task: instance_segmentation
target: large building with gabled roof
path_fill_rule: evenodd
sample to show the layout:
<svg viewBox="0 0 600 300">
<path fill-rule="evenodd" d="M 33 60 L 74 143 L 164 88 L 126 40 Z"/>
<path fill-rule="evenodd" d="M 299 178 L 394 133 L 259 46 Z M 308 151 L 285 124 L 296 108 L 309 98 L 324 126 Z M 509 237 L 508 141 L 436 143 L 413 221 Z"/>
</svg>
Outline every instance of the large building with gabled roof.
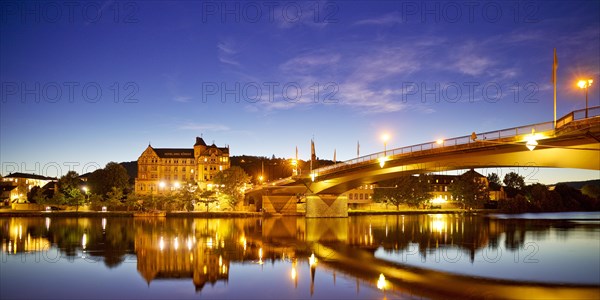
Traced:
<svg viewBox="0 0 600 300">
<path fill-rule="evenodd" d="M 154 148 L 150 145 L 147 147 L 138 159 L 138 173 L 135 183 L 135 193 L 141 195 L 163 193 L 179 188 L 183 184 L 192 183 L 190 182 L 198 183 L 201 188 L 205 189 L 210 188 L 213 178 L 217 173 L 230 167 L 229 151 L 229 147 L 217 147 L 214 143 L 208 146 L 201 137 L 196 137 L 196 141 L 193 148 Z"/>
</svg>

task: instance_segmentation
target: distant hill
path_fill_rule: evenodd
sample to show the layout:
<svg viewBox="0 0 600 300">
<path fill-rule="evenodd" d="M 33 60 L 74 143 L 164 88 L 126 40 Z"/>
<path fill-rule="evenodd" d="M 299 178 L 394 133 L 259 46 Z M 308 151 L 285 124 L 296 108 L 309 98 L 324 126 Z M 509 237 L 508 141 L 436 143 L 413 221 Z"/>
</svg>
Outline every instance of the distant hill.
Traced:
<svg viewBox="0 0 600 300">
<path fill-rule="evenodd" d="M 122 165 L 127 171 L 127 175 L 128 173 L 130 183 L 133 184 L 135 181 L 136 176 L 137 178 L 138 169 L 138 165 L 137 161 L 131 161 L 129 162 L 121 162 L 120 165 Z"/>
<path fill-rule="evenodd" d="M 564 184 L 568 186 L 572 187 L 576 189 L 580 189 L 584 186 L 590 184 L 588 185 L 593 185 L 600 186 L 600 179 L 596 179 L 594 180 L 582 181 L 564 182 L 560 182 L 555 185 L 562 184 Z"/>
<path fill-rule="evenodd" d="M 266 180 L 270 181 L 291 176 L 292 174 L 292 167 L 289 159 L 278 158 L 272 157 L 270 158 L 258 156 L 243 155 L 239 156 L 234 156 L 230 157 L 231 166 L 239 166 L 256 181 L 262 172 L 264 165 L 264 175 Z M 130 178 L 130 182 L 133 183 L 138 174 L 138 166 L 137 161 L 132 161 L 128 162 L 122 162 L 120 163 L 127 171 Z M 305 161 L 299 160 L 299 167 L 302 171 L 302 173 L 308 173 L 310 169 L 310 161 Z M 328 160 L 317 160 L 314 165 L 313 168 L 321 167 L 333 164 L 333 162 Z"/>
</svg>

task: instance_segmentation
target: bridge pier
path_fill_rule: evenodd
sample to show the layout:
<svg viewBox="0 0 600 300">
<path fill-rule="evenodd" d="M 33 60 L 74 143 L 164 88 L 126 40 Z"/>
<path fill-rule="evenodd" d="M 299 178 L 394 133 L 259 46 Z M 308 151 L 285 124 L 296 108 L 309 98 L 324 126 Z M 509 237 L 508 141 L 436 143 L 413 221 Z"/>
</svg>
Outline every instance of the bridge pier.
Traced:
<svg viewBox="0 0 600 300">
<path fill-rule="evenodd" d="M 295 195 L 291 196 L 287 195 L 283 196 L 263 195 L 262 198 L 262 207 L 263 211 L 268 213 L 285 214 L 296 214 L 297 210 L 296 207 L 297 199 Z"/>
<path fill-rule="evenodd" d="M 348 217 L 348 199 L 346 195 L 317 195 L 314 194 L 310 195 L 306 195 L 306 218 L 337 217 Z"/>
</svg>

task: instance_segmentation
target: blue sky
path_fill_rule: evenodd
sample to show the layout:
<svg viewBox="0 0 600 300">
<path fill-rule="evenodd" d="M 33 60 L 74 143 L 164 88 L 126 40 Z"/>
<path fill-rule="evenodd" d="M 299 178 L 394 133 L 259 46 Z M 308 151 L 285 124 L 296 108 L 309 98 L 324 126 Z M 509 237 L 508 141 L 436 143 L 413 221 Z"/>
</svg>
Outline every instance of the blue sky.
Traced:
<svg viewBox="0 0 600 300">
<path fill-rule="evenodd" d="M 483 2 L 439 1 L 167 1 L 27 2 L 5 1 L 0 3 L 1 157 L 3 175 L 13 170 L 49 174 L 66 173 L 71 165 L 80 173 L 105 165 L 109 161 L 135 161 L 150 141 L 154 147 L 190 147 L 201 133 L 207 142 L 230 146 L 232 155 L 293 157 L 297 145 L 302 159 L 310 156 L 310 139 L 314 137 L 318 156 L 331 159 L 336 148 L 338 161 L 356 157 L 356 141 L 360 141 L 362 155 L 383 150 L 380 134 L 385 130 L 391 134 L 388 149 L 447 138 L 553 120 L 551 72 L 554 47 L 558 53 L 558 116 L 584 107 L 585 95 L 574 84 L 580 76 L 590 77 L 600 84 L 600 3 L 596 1 L 489 1 Z M 547 183 L 558 181 L 600 178 L 598 171 L 542 170 L 532 179 Z M 589 90 L 590 106 L 600 105 L 597 84 Z"/>
</svg>

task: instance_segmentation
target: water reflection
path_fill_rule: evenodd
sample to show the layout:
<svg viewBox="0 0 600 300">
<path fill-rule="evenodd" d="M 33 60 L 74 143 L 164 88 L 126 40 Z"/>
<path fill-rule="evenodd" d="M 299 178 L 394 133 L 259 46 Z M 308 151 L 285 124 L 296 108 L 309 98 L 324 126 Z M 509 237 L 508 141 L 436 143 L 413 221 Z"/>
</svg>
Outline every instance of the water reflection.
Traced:
<svg viewBox="0 0 600 300">
<path fill-rule="evenodd" d="M 137 271 L 148 287 L 157 282 L 179 279 L 187 280 L 193 284 L 195 292 L 201 292 L 208 282 L 213 288 L 220 283 L 230 285 L 230 276 L 233 269 L 254 270 L 253 265 L 261 269 L 267 264 L 285 264 L 284 274 L 296 290 L 303 285 L 302 273 L 310 276 L 309 292 L 312 296 L 319 285 L 315 280 L 320 272 L 332 277 L 334 283 L 324 288 L 336 291 L 336 275 L 355 281 L 357 296 L 362 285 L 382 293 L 397 292 L 429 297 L 460 293 L 460 288 L 450 288 L 439 282 L 459 280 L 468 281 L 472 289 L 474 279 L 457 278 L 443 272 L 461 273 L 462 264 L 455 262 L 446 270 L 439 257 L 449 250 L 455 251 L 454 257 L 465 255 L 471 265 L 485 264 L 477 258 L 483 253 L 504 253 L 526 249 L 532 241 L 549 242 L 555 252 L 539 255 L 548 269 L 565 271 L 564 267 L 583 258 L 588 270 L 582 274 L 588 279 L 575 282 L 596 285 L 600 284 L 600 276 L 597 271 L 600 263 L 588 257 L 568 257 L 555 246 L 566 243 L 577 243 L 583 232 L 598 245 L 599 223 L 573 222 L 568 220 L 496 219 L 473 215 L 424 214 L 420 215 L 363 216 L 344 219 L 306 219 L 301 217 L 212 219 L 164 218 L 0 218 L 0 234 L 3 256 L 50 251 L 55 247 L 63 258 L 81 257 L 89 261 L 102 261 L 107 268 L 115 268 L 127 260 L 135 262 Z M 499 264 L 488 264 L 484 273 L 476 275 L 490 278 L 508 265 L 501 260 Z M 529 279 L 543 284 L 549 280 L 543 274 L 536 274 Z M 477 279 L 483 290 L 498 284 Z M 443 273 L 429 273 L 415 267 L 441 270 Z M 443 279 L 433 283 L 423 273 Z M 592 246 L 583 253 L 597 253 L 598 249 Z M 553 265 L 555 258 L 559 258 L 564 263 Z M 254 271 L 245 276 L 262 276 Z M 505 279 L 510 280 L 515 274 L 507 273 Z M 436 292 L 426 292 L 436 285 Z M 597 287 L 592 287 L 592 292 L 598 292 Z M 517 284 L 505 281 L 504 285 Z M 413 280 L 410 289 L 406 285 Z"/>
</svg>

